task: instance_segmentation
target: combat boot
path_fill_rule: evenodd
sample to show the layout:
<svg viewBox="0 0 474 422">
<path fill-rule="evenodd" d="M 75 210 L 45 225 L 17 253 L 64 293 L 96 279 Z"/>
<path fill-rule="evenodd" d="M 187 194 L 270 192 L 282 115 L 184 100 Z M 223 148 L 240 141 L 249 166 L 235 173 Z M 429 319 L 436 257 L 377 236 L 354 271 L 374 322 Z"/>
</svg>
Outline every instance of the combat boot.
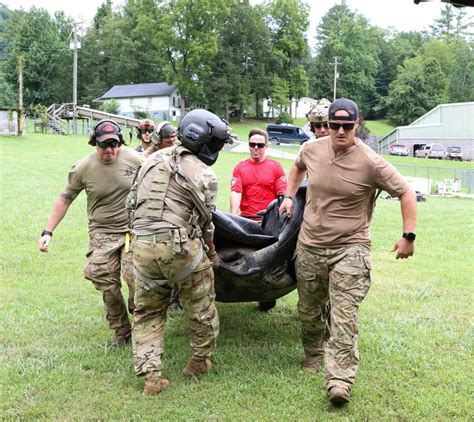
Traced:
<svg viewBox="0 0 474 422">
<path fill-rule="evenodd" d="M 331 403 L 337 406 L 341 406 L 349 402 L 349 392 L 347 388 L 343 386 L 335 386 L 330 388 L 328 392 L 329 400 Z"/>
<path fill-rule="evenodd" d="M 211 371 L 213 364 L 209 359 L 197 357 L 192 357 L 191 359 L 183 370 L 183 375 L 187 377 L 196 377 L 207 373 Z"/>
<path fill-rule="evenodd" d="M 145 378 L 145 384 L 143 392 L 143 395 L 148 396 L 157 395 L 169 386 L 170 382 L 168 379 L 163 378 L 159 375 L 155 373 L 152 373 Z"/>
<path fill-rule="evenodd" d="M 312 374 L 317 374 L 320 370 L 323 359 L 323 356 L 307 356 L 304 361 L 303 364 L 303 369 L 308 372 Z"/>
<path fill-rule="evenodd" d="M 108 342 L 108 347 L 113 349 L 122 347 L 127 345 L 131 343 L 131 333 L 124 335 L 121 334 L 116 336 L 117 337 L 113 340 Z"/>
</svg>

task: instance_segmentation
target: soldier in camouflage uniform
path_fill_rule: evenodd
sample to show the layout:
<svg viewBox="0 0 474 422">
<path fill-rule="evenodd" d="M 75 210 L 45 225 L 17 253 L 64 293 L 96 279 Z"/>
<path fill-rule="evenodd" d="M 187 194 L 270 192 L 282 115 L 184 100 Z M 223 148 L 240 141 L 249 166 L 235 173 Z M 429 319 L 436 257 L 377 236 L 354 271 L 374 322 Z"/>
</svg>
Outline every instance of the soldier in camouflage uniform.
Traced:
<svg viewBox="0 0 474 422">
<path fill-rule="evenodd" d="M 151 120 L 147 119 L 140 122 L 137 128 L 141 142 L 140 146 L 136 149 L 145 159 L 155 152 L 175 145 L 177 132 L 176 128 L 169 121 L 163 121 L 156 126 Z M 182 311 L 179 295 L 177 289 L 177 285 L 172 290 L 169 308 L 173 312 L 177 313 Z M 153 128 L 152 132 L 149 128 Z"/>
<path fill-rule="evenodd" d="M 152 140 L 151 140 L 153 132 L 155 131 L 156 127 L 155 123 L 150 119 L 144 119 L 140 120 L 136 128 L 137 132 L 137 137 L 140 142 L 136 149 L 135 149 L 138 153 L 143 154 L 151 145 Z"/>
<path fill-rule="evenodd" d="M 319 100 L 317 104 L 312 107 L 306 116 L 310 125 L 310 130 L 315 134 L 316 138 L 320 138 L 329 135 L 328 116 L 328 112 L 331 102 L 324 98 Z"/>
<path fill-rule="evenodd" d="M 162 357 L 164 345 L 164 326 L 172 288 L 177 287 L 192 336 L 191 343 L 192 357 L 183 371 L 185 376 L 198 376 L 210 371 L 213 365 L 209 359 L 214 352 L 216 339 L 219 333 L 219 322 L 215 302 L 213 266 L 218 265 L 219 261 L 212 240 L 214 227 L 211 221 L 211 213 L 215 207 L 217 188 L 217 178 L 209 166 L 215 162 L 221 149 L 230 139 L 226 123 L 215 115 L 204 110 L 194 110 L 184 117 L 178 128 L 178 137 L 183 145 L 163 149 L 152 154 L 142 166 L 129 196 L 134 247 L 134 266 L 136 282 L 136 308 L 134 314 L 133 340 L 134 367 L 136 375 L 145 377 L 144 395 L 158 395 L 170 382 L 162 376 Z"/>
<path fill-rule="evenodd" d="M 153 133 L 151 137 L 151 141 L 149 146 L 144 150 L 143 155 L 146 159 L 155 152 L 165 148 L 169 148 L 175 144 L 177 132 L 175 127 L 171 123 L 167 121 L 162 121 L 156 128 Z"/>
<path fill-rule="evenodd" d="M 359 357 L 357 345 L 358 331 L 357 311 L 370 286 L 370 250 L 371 242 L 369 228 L 377 189 L 387 190 L 391 196 L 400 198 L 404 234 L 395 244 L 393 250 L 397 252 L 396 259 L 403 259 L 413 255 L 416 223 L 416 196 L 407 183 L 394 167 L 354 136 L 358 121 L 358 107 L 353 101 L 346 99 L 336 99 L 329 108 L 329 136 L 305 144 L 290 171 L 286 195 L 279 210 L 292 216 L 292 198 L 306 175 L 308 180 L 306 205 L 296 251 L 296 265 L 298 296 L 298 311 L 302 326 L 302 340 L 305 357 L 303 367 L 313 373 L 317 372 L 324 359 L 327 391 L 330 401 L 337 406 L 347 403 L 356 375 Z"/>
<path fill-rule="evenodd" d="M 128 216 L 126 208 L 126 199 L 133 182 L 134 176 L 142 160 L 138 153 L 129 148 L 120 146 L 124 143 L 120 128 L 114 121 L 102 120 L 93 129 L 88 143 L 97 150 L 83 158 L 71 168 L 66 186 L 53 207 L 48 223 L 39 240 L 40 251 L 47 252 L 55 229 L 66 214 L 71 204 L 81 191 L 85 189 L 87 196 L 87 208 L 89 219 L 89 230 L 90 244 L 83 275 L 94 284 L 95 288 L 102 293 L 106 318 L 111 329 L 115 330 L 115 339 L 108 344 L 112 347 L 118 347 L 131 342 L 131 326 L 121 288 L 121 274 L 129 288 L 128 309 L 131 314 L 134 308 L 134 283 L 132 254 L 129 247 Z"/>
</svg>

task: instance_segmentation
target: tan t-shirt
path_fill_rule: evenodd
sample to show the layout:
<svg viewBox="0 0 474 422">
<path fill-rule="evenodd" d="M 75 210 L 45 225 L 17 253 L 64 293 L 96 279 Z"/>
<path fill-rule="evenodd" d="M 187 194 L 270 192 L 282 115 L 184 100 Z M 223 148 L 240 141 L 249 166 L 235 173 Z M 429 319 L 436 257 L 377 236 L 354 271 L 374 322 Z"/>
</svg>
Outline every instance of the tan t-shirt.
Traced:
<svg viewBox="0 0 474 422">
<path fill-rule="evenodd" d="M 364 244 L 370 246 L 371 242 L 369 227 L 372 214 L 376 190 L 380 188 L 388 192 L 392 196 L 397 197 L 411 188 L 395 168 L 360 140 L 356 138 L 356 143 L 340 156 L 336 157 L 329 136 L 314 142 L 304 144 L 295 162 L 298 167 L 307 171 L 308 186 L 303 221 L 299 235 L 299 241 L 306 246 L 313 247 L 334 248 L 354 244 Z"/>
<path fill-rule="evenodd" d="M 143 159 L 136 151 L 126 147 L 121 147 L 116 160 L 111 165 L 101 162 L 96 151 L 91 153 L 73 165 L 69 173 L 67 183 L 63 193 L 74 199 L 82 190 L 86 190 L 87 200 L 87 207 L 89 223 L 89 232 L 122 233 L 128 231 L 128 212 L 125 206 L 127 196 L 132 184 L 137 170 Z"/>
</svg>

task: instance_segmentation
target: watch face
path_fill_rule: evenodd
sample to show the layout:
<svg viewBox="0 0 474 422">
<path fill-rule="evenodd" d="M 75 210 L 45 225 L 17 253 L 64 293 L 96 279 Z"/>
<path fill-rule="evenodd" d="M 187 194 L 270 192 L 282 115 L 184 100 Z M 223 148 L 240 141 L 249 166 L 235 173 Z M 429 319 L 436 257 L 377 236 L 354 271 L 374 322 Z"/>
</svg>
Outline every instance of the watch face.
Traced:
<svg viewBox="0 0 474 422">
<path fill-rule="evenodd" d="M 404 232 L 403 237 L 406 239 L 410 241 L 414 241 L 416 237 L 416 234 L 411 232 L 407 232 L 409 233 L 405 233 Z"/>
</svg>

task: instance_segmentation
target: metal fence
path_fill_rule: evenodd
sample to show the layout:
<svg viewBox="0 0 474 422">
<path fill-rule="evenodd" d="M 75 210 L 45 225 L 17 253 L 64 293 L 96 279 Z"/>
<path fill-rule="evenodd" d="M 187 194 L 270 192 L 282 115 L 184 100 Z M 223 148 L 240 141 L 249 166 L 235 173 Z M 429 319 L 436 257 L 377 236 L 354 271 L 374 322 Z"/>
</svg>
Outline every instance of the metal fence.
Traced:
<svg viewBox="0 0 474 422">
<path fill-rule="evenodd" d="M 470 169 L 449 168 L 424 166 L 394 163 L 395 166 L 403 176 L 425 179 L 427 185 L 426 190 L 430 193 L 436 193 L 439 189 L 440 186 L 452 186 L 453 182 L 459 187 L 459 191 L 463 193 L 474 194 L 474 165 L 472 170 Z"/>
</svg>

